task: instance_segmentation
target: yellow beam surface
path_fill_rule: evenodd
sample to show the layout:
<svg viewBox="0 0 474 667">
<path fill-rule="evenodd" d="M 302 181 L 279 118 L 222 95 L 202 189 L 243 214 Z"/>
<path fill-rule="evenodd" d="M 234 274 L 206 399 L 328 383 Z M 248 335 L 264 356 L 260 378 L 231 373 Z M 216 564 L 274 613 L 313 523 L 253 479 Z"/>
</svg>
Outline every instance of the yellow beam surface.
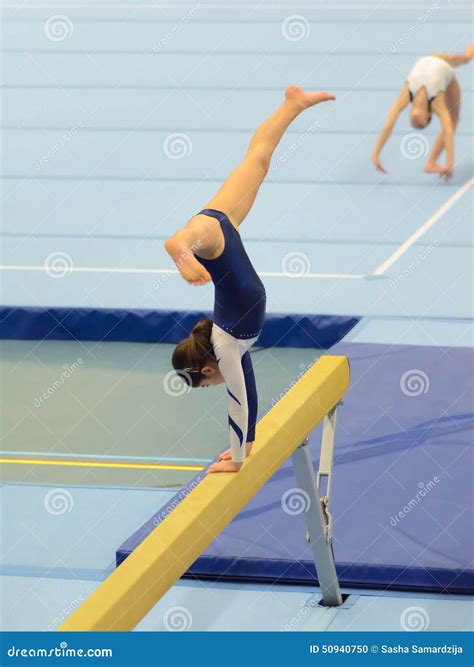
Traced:
<svg viewBox="0 0 474 667">
<path fill-rule="evenodd" d="M 348 388 L 350 375 L 348 359 L 343 356 L 323 356 L 311 367 L 258 423 L 255 444 L 251 454 L 237 474 L 225 473 L 208 475 L 189 494 L 145 539 L 134 551 L 65 622 L 59 629 L 63 631 L 125 631 L 133 629 L 138 623 L 281 466 L 331 409 L 341 400 Z"/>
</svg>

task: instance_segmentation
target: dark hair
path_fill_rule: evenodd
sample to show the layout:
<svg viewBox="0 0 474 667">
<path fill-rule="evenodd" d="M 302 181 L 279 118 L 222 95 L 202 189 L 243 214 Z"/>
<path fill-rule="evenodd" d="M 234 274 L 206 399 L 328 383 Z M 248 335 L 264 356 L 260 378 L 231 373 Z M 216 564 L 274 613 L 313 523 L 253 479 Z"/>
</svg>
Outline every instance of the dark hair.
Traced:
<svg viewBox="0 0 474 667">
<path fill-rule="evenodd" d="M 216 361 L 211 340 L 211 336 L 213 321 L 208 319 L 202 319 L 193 328 L 189 337 L 179 342 L 174 351 L 172 357 L 172 364 L 177 373 L 186 383 L 194 388 L 199 387 L 201 382 L 206 377 L 200 372 L 207 361 L 211 360 Z"/>
</svg>

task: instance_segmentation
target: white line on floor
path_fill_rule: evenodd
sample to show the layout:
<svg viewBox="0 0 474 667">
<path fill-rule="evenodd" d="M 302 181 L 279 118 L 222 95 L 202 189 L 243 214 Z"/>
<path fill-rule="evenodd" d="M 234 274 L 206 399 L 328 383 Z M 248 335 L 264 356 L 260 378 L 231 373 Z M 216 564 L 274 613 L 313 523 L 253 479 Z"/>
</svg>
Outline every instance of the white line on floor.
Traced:
<svg viewBox="0 0 474 667">
<path fill-rule="evenodd" d="M 66 7 L 72 9 L 82 8 L 89 9 L 131 9 L 178 10 L 191 10 L 196 8 L 196 4 L 166 3 L 141 3 L 117 2 L 108 4 L 100 3 L 91 4 L 73 0 L 69 2 L 39 3 L 3 3 L 1 8 L 18 10 L 31 9 L 56 9 L 60 7 Z M 315 5 L 310 2 L 306 3 L 276 2 L 255 7 L 250 3 L 242 3 L 236 2 L 216 5 L 211 3 L 198 3 L 199 10 L 240 10 L 244 9 L 253 10 L 296 10 L 319 11 L 368 11 L 374 9 L 374 5 L 367 3 L 356 4 L 328 3 Z M 421 11 L 431 9 L 433 5 L 426 3 L 419 4 L 402 3 L 380 7 L 380 10 L 393 11 Z M 449 11 L 469 11 L 470 7 L 469 3 L 449 4 L 445 9 Z"/>
<path fill-rule="evenodd" d="M 139 274 L 178 275 L 178 270 L 158 269 L 123 268 L 105 267 L 69 267 L 66 269 L 57 269 L 58 277 L 72 273 L 106 273 Z M 262 277 L 283 277 L 291 279 L 306 278 L 358 280 L 366 278 L 364 274 L 313 273 L 311 273 L 270 272 L 259 272 L 258 275 Z M 34 271 L 45 272 L 54 276 L 54 270 L 51 266 L 46 267 L 43 265 L 0 265 L 0 271 Z"/>
<path fill-rule="evenodd" d="M 378 276 L 382 275 L 416 242 L 433 226 L 441 219 L 454 204 L 460 200 L 463 196 L 474 185 L 474 178 L 470 178 L 467 182 L 456 191 L 429 219 L 411 236 L 383 263 L 374 271 L 373 275 Z"/>
</svg>

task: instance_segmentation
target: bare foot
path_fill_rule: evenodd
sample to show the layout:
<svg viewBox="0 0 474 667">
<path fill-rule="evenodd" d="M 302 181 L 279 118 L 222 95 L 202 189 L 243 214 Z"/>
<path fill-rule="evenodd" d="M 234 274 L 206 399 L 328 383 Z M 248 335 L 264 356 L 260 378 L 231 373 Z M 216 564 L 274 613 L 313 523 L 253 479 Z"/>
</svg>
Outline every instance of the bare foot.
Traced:
<svg viewBox="0 0 474 667">
<path fill-rule="evenodd" d="M 207 270 L 199 263 L 190 249 L 179 240 L 179 235 L 165 241 L 165 247 L 168 253 L 172 258 L 182 277 L 189 283 L 193 285 L 203 285 L 211 281 L 211 277 Z"/>
<path fill-rule="evenodd" d="M 425 165 L 424 171 L 427 173 L 434 173 L 441 174 L 445 171 L 444 170 L 441 166 L 435 163 L 431 162 Z"/>
<path fill-rule="evenodd" d="M 235 463 L 230 460 L 226 461 L 220 461 L 215 463 L 211 465 L 207 472 L 209 473 L 228 472 L 232 472 L 234 473 L 239 471 L 242 466 L 242 463 Z"/>
<path fill-rule="evenodd" d="M 285 92 L 285 96 L 286 100 L 291 100 L 297 102 L 303 109 L 308 108 L 321 102 L 334 100 L 336 99 L 335 95 L 325 91 L 315 92 L 308 92 L 297 86 L 288 86 Z"/>
<path fill-rule="evenodd" d="M 219 461 L 230 460 L 232 459 L 231 449 L 228 449 L 220 454 L 218 458 Z M 247 444 L 246 447 L 246 456 L 249 456 L 251 452 L 252 448 L 252 444 Z"/>
<path fill-rule="evenodd" d="M 427 163 L 424 170 L 427 173 L 434 173 L 438 174 L 442 178 L 448 180 L 453 177 L 453 171 L 452 167 L 442 166 L 435 163 Z"/>
</svg>

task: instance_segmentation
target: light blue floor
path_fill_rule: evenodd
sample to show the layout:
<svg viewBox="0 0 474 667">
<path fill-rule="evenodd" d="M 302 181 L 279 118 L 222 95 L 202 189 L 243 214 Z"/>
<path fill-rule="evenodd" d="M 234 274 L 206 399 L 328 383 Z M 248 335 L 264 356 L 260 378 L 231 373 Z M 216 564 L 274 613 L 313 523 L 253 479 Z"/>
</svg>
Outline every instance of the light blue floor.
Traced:
<svg viewBox="0 0 474 667">
<path fill-rule="evenodd" d="M 350 216 L 348 207 L 339 235 L 345 233 L 348 237 L 320 242 L 307 237 L 312 233 L 324 238 L 333 233 L 326 218 L 313 225 L 298 218 L 293 222 L 288 211 L 285 220 L 270 220 L 271 229 L 262 227 L 266 218 L 257 218 L 261 227 L 257 240 L 246 239 L 249 254 L 265 280 L 268 297 L 268 311 L 275 313 L 289 312 L 391 316 L 414 316 L 455 318 L 472 316 L 472 286 L 470 270 L 472 259 L 470 192 L 464 195 L 417 245 L 410 247 L 386 273 L 374 279 L 373 273 L 444 204 L 455 191 L 455 186 L 438 184 L 435 192 L 424 192 L 420 204 L 414 196 L 404 206 L 413 207 L 413 215 L 405 215 L 405 221 L 393 220 L 380 210 L 380 217 L 373 215 L 373 199 L 367 199 L 362 218 L 362 201 L 357 208 L 359 216 Z M 24 235 L 4 237 L 3 250 L 14 270 L 3 270 L 4 303 L 12 305 L 183 309 L 212 309 L 212 286 L 193 291 L 175 273 L 165 274 L 174 269 L 164 251 L 162 239 L 132 238 L 62 238 Z M 46 274 L 43 267 L 48 255 L 60 252 L 74 269 L 73 273 L 58 279 Z M 314 209 L 320 212 L 323 200 L 331 208 L 329 191 L 325 199 L 313 188 Z M 305 274 L 295 277 L 290 276 L 292 260 L 304 266 Z M 380 208 L 387 197 L 382 186 L 377 193 Z M 249 219 L 244 234 L 254 232 Z M 379 240 L 373 244 L 366 227 L 370 224 L 371 235 Z M 393 236 L 390 242 L 384 240 L 384 232 Z M 282 238 L 291 230 L 292 240 Z"/>
<path fill-rule="evenodd" d="M 339 631 L 404 630 L 403 617 L 410 613 L 421 620 L 419 628 L 434 631 L 473 631 L 473 599 L 446 600 L 434 599 L 430 596 L 408 597 L 380 596 L 369 591 L 351 591 L 347 602 L 338 610 L 319 606 L 320 596 L 318 592 L 306 587 L 299 588 L 243 585 L 236 586 L 220 584 L 190 584 L 181 582 L 171 590 L 137 627 L 137 631 L 154 631 L 191 629 L 197 631 L 231 631 L 236 629 L 236 618 L 241 631 Z M 9 602 L 9 608 L 2 618 L 2 629 L 16 631 L 21 617 L 21 630 L 52 631 L 97 587 L 97 582 L 68 579 L 52 579 L 13 577 L 2 577 L 3 593 Z"/>
<path fill-rule="evenodd" d="M 375 343 L 413 345 L 428 345 L 452 347 L 474 347 L 474 329 L 473 322 L 468 319 L 453 320 L 414 318 L 375 318 L 365 317 L 345 338 L 345 342 Z"/>
<path fill-rule="evenodd" d="M 107 488 L 80 486 L 55 486 L 7 483 L 0 487 L 1 506 L 14 508 L 14 512 L 2 514 L 2 541 L 0 573 L 28 577 L 75 578 L 93 580 L 102 580 L 115 568 L 115 548 L 175 493 L 158 489 Z"/>
<path fill-rule="evenodd" d="M 390 175 L 377 175 L 368 159 L 377 135 L 413 61 L 426 53 L 460 51 L 471 40 L 469 3 L 441 1 L 431 5 L 353 1 L 314 7 L 301 3 L 221 3 L 214 9 L 176 3 L 172 7 L 103 2 L 93 8 L 41 3 L 4 10 L 2 57 L 2 302 L 6 305 L 143 308 L 194 310 L 212 308 L 212 288 L 191 289 L 173 273 L 162 241 L 203 206 L 241 157 L 255 127 L 275 108 L 289 82 L 335 91 L 338 101 L 307 112 L 294 123 L 275 155 L 273 167 L 242 230 L 248 251 L 267 288 L 269 313 L 294 312 L 365 316 L 347 339 L 352 341 L 435 345 L 472 346 L 472 188 L 461 189 L 472 177 L 472 66 L 456 70 L 463 92 L 461 120 L 456 139 L 456 172 L 450 184 L 423 174 L 424 156 L 409 160 L 401 151 L 413 132 L 404 114 L 382 156 Z M 168 491 L 67 487 L 74 505 L 66 515 L 54 516 L 43 509 L 49 487 L 7 484 L 1 487 L 4 509 L 1 629 L 53 630 L 111 569 L 116 546 L 165 501 Z M 468 630 L 473 628 L 473 601 L 469 598 L 352 592 L 345 606 L 338 611 L 318 608 L 319 591 L 306 588 L 180 583 L 143 620 L 138 630 L 161 630 L 182 619 L 196 630 L 399 630 L 410 608 L 429 630 Z M 51 14 L 66 14 L 73 27 L 69 37 L 59 42 L 46 39 L 44 27 Z M 306 37 L 296 42 L 283 38 L 282 22 L 295 13 L 311 26 Z M 46 275 L 43 264 L 51 253 L 61 253 L 72 272 L 60 279 Z M 174 133 L 183 134 L 188 154 L 180 160 L 167 157 L 163 147 Z M 435 120 L 419 141 L 425 155 L 438 129 Z M 296 256 L 306 269 L 302 277 L 287 276 L 289 263 Z M 402 255 L 379 276 L 377 271 L 401 248 Z M 413 235 L 434 219 L 430 228 L 416 240 Z"/>
<path fill-rule="evenodd" d="M 92 592 L 113 568 L 115 547 L 174 493 L 153 489 L 96 488 L 71 486 L 60 488 L 45 485 L 5 484 L 1 488 L 1 506 L 15 508 L 15 512 L 3 513 L 2 541 L 0 627 L 4 630 L 27 630 L 52 631 Z M 377 591 L 351 591 L 347 602 L 339 610 L 319 607 L 321 597 L 317 588 L 253 584 L 231 584 L 181 581 L 171 589 L 137 627 L 138 631 L 177 630 L 181 622 L 190 624 L 188 629 L 213 631 L 236 630 L 306 631 L 315 630 L 400 630 L 402 613 L 415 607 L 422 608 L 422 617 L 429 620 L 430 630 L 474 630 L 474 597 L 465 597 L 424 595 L 416 596 L 400 593 L 381 594 Z M 50 493 L 61 494 L 61 504 L 53 505 L 59 513 L 54 515 L 46 509 Z"/>
<path fill-rule="evenodd" d="M 267 286 L 269 312 L 311 312 L 387 316 L 472 317 L 469 267 L 472 260 L 471 188 L 383 274 L 383 281 L 371 281 L 374 272 L 472 177 L 472 67 L 456 70 L 464 94 L 456 143 L 456 174 L 449 185 L 423 173 L 424 156 L 437 131 L 436 122 L 416 138 L 424 155 L 415 160 L 403 156 L 403 146 L 413 133 L 405 112 L 382 156 L 390 175 L 377 175 L 369 160 L 370 152 L 391 104 L 414 60 L 425 53 L 463 49 L 470 39 L 464 4 L 440 3 L 430 12 L 391 3 L 362 7 L 354 2 L 351 9 L 300 11 L 310 26 L 307 37 L 296 42 L 284 38 L 282 25 L 289 11 L 244 3 L 240 10 L 222 5 L 219 10 L 149 9 L 71 10 L 72 35 L 57 43 L 45 38 L 43 23 L 49 10 L 6 12 L 4 47 L 4 79 L 3 254 L 4 304 L 177 309 L 212 308 L 212 289 L 192 290 L 175 274 L 162 276 L 173 267 L 163 249 L 163 240 L 202 207 L 241 158 L 254 128 L 278 105 L 288 82 L 336 91 L 337 101 L 309 111 L 296 120 L 275 154 L 271 172 L 242 230 L 250 255 Z M 59 281 L 44 274 L 44 262 L 52 252 L 66 254 L 73 273 Z M 169 159 L 163 147 L 174 133 L 185 135 L 186 155 L 181 159 Z M 290 278 L 285 271 L 294 252 L 304 256 L 305 277 Z M 390 285 L 407 269 L 411 275 L 394 290 Z"/>
</svg>

